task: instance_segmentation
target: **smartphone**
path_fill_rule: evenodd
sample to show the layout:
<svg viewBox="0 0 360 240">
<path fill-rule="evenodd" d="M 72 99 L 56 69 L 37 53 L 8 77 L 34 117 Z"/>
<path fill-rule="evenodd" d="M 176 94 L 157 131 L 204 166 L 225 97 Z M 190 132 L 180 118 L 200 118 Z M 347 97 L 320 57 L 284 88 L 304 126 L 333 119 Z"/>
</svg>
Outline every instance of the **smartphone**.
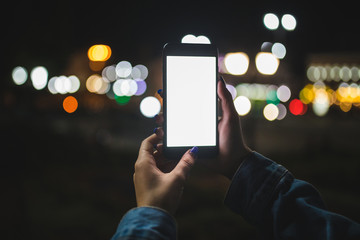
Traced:
<svg viewBox="0 0 360 240">
<path fill-rule="evenodd" d="M 198 158 L 208 158 L 215 157 L 218 153 L 218 101 L 217 92 L 218 70 L 218 50 L 213 44 L 193 44 L 167 43 L 163 49 L 163 105 L 164 127 L 163 152 L 167 158 L 174 159 L 180 159 L 183 154 L 191 147 L 195 146 L 199 147 Z"/>
</svg>

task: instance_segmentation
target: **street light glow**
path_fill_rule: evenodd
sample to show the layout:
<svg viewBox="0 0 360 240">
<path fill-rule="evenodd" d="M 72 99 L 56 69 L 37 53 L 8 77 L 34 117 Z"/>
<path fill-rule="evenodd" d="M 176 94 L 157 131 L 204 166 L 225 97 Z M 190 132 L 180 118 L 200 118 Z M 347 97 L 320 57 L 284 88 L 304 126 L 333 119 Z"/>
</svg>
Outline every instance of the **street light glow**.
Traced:
<svg viewBox="0 0 360 240">
<path fill-rule="evenodd" d="M 255 60 L 257 70 L 262 74 L 267 75 L 271 75 L 275 74 L 278 68 L 279 64 L 279 59 L 275 57 L 272 53 L 265 52 L 261 52 L 257 54 Z"/>
<path fill-rule="evenodd" d="M 202 35 L 198 36 L 197 37 L 191 34 L 187 34 L 189 35 L 186 35 L 182 38 L 181 43 L 187 43 L 204 44 L 211 44 L 211 42 L 208 37 Z"/>
<path fill-rule="evenodd" d="M 263 20 L 265 27 L 269 29 L 270 30 L 276 30 L 278 28 L 279 24 L 279 20 L 277 16 L 275 14 L 271 13 L 266 13 L 263 19 Z"/>
<path fill-rule="evenodd" d="M 290 14 L 286 14 L 282 16 L 281 23 L 284 28 L 288 31 L 293 31 L 296 27 L 297 23 L 295 17 Z"/>
<path fill-rule="evenodd" d="M 230 53 L 226 54 L 225 59 L 224 57 L 224 62 L 227 72 L 233 75 L 242 75 L 246 73 L 248 69 L 249 65 L 249 59 L 248 55 L 242 52 L 237 52 L 239 53 Z"/>
</svg>

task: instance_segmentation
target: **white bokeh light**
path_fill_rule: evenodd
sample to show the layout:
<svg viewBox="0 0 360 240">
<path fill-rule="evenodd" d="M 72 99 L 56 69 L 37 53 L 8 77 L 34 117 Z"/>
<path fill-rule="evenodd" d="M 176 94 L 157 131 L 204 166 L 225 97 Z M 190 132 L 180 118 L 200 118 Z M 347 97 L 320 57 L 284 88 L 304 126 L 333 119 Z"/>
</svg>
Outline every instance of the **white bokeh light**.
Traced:
<svg viewBox="0 0 360 240">
<path fill-rule="evenodd" d="M 278 43 L 274 43 L 271 49 L 271 52 L 279 59 L 283 59 L 285 57 L 286 53 L 286 49 L 284 45 L 280 43 L 276 42 Z"/>
<path fill-rule="evenodd" d="M 277 16 L 275 14 L 271 13 L 266 13 L 268 14 L 265 14 L 263 21 L 266 28 L 268 28 L 270 30 L 276 30 L 278 28 L 279 24 L 279 20 Z"/>
<path fill-rule="evenodd" d="M 16 85 L 21 85 L 25 83 L 28 77 L 28 74 L 25 68 L 20 66 L 18 66 L 14 68 L 12 72 L 12 76 L 13 80 Z"/>
<path fill-rule="evenodd" d="M 121 78 L 125 78 L 129 76 L 131 74 L 132 70 L 132 66 L 130 62 L 126 61 L 122 61 L 118 63 L 115 68 L 116 71 L 116 75 Z"/>
<path fill-rule="evenodd" d="M 40 66 L 33 68 L 30 75 L 32 82 L 33 86 L 36 90 L 40 90 L 46 87 L 48 79 L 48 72 L 46 68 L 42 66 Z"/>
<path fill-rule="evenodd" d="M 123 93 L 121 88 L 122 84 L 122 82 L 125 80 L 116 80 L 113 85 L 112 88 L 113 91 L 115 95 L 120 96 L 124 96 L 125 94 Z"/>
<path fill-rule="evenodd" d="M 279 111 L 278 115 L 276 119 L 279 120 L 280 120 L 284 119 L 287 113 L 287 111 L 286 107 L 282 104 L 281 103 L 277 105 L 278 111 Z"/>
<path fill-rule="evenodd" d="M 107 79 L 111 82 L 115 81 L 116 79 L 116 69 L 115 65 L 112 65 L 105 67 L 102 72 L 102 77 Z"/>
<path fill-rule="evenodd" d="M 246 73 L 248 69 L 249 65 L 249 58 L 247 54 L 240 52 L 236 53 L 228 53 L 224 58 L 224 62 L 227 72 L 233 75 L 242 75 Z"/>
<path fill-rule="evenodd" d="M 74 75 L 72 75 L 67 78 L 70 80 L 71 84 L 70 90 L 67 92 L 71 93 L 74 93 L 78 91 L 80 87 L 80 81 L 78 77 Z"/>
<path fill-rule="evenodd" d="M 290 14 L 286 14 L 282 16 L 281 23 L 284 28 L 289 31 L 293 31 L 296 27 L 297 23 L 295 17 Z"/>
<path fill-rule="evenodd" d="M 271 53 L 265 52 L 261 52 L 257 54 L 255 60 L 257 70 L 262 74 L 267 75 L 271 75 L 275 74 L 277 70 L 279 65 L 279 60 Z"/>
<path fill-rule="evenodd" d="M 251 109 L 251 103 L 249 99 L 247 97 L 243 96 L 238 96 L 234 101 L 235 108 L 238 114 L 238 115 L 243 116 L 247 114 L 248 114 Z"/>
<path fill-rule="evenodd" d="M 126 96 L 132 96 L 137 92 L 138 88 L 138 86 L 135 80 L 130 79 L 126 79 L 122 81 L 121 84 L 120 88 L 122 93 Z"/>
<path fill-rule="evenodd" d="M 201 35 L 197 37 L 191 34 L 187 34 L 189 35 L 186 35 L 182 38 L 181 43 L 187 43 L 204 44 L 211 44 L 211 42 L 208 37 Z"/>
<path fill-rule="evenodd" d="M 146 117 L 151 118 L 153 117 L 160 112 L 161 108 L 161 105 L 158 99 L 154 97 L 150 96 L 148 97 L 146 97 L 141 101 L 140 106 L 140 110 L 142 114 Z"/>
<path fill-rule="evenodd" d="M 285 85 L 281 85 L 277 90 L 277 96 L 279 100 L 283 102 L 287 102 L 290 99 L 291 95 L 291 90 Z"/>
</svg>

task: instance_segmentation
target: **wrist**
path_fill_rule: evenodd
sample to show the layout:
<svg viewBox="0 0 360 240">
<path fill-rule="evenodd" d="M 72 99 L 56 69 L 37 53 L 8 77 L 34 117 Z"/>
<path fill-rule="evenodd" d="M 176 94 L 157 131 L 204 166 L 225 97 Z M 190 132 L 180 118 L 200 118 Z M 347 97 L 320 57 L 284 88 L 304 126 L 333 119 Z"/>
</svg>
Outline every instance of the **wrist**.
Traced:
<svg viewBox="0 0 360 240">
<path fill-rule="evenodd" d="M 231 181 L 234 175 L 241 166 L 242 164 L 253 152 L 251 149 L 246 146 L 245 145 L 244 150 L 240 151 L 243 152 L 235 159 L 232 162 L 223 173 L 223 175 L 229 179 Z"/>
</svg>

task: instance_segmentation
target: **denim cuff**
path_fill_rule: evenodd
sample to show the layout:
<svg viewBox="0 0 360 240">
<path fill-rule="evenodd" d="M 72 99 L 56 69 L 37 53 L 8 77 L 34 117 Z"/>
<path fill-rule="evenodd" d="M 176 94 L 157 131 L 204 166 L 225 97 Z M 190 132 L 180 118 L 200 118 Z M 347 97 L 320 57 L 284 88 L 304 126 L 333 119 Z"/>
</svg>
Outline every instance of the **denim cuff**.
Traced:
<svg viewBox="0 0 360 240">
<path fill-rule="evenodd" d="M 148 239 L 148 240 L 157 239 L 176 239 L 176 221 L 169 213 L 162 209 L 154 207 L 138 207 L 130 210 L 125 214 L 120 223 L 115 234 L 112 238 L 112 240 Z"/>
<path fill-rule="evenodd" d="M 268 209 L 273 200 L 274 195 L 277 190 L 277 187 L 285 175 L 291 175 L 286 168 L 278 164 L 256 152 L 254 152 L 247 156 L 234 175 L 224 201 L 225 205 L 235 212 L 242 215 L 249 223 L 257 225 L 261 223 L 263 218 L 267 215 L 265 211 Z"/>
</svg>

